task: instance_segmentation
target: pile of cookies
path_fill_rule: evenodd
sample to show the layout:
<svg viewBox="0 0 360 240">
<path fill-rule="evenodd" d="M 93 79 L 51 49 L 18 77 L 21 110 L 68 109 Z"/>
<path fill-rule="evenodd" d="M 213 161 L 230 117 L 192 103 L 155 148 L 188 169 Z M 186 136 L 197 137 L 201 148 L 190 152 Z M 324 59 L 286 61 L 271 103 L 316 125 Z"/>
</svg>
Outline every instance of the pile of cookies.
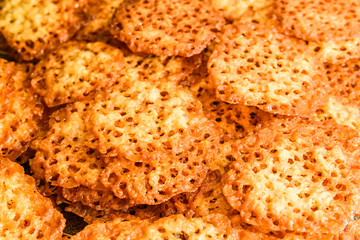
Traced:
<svg viewBox="0 0 360 240">
<path fill-rule="evenodd" d="M 168 1 L 150 0 L 43 0 L 4 0 L 0 5 L 1 52 L 5 52 L 7 60 L 0 59 L 0 87 L 3 93 L 0 97 L 0 147 L 1 195 L 0 237 L 7 239 L 259 239 L 265 240 L 289 239 L 360 239 L 360 83 L 360 0 L 172 0 Z M 80 220 L 64 219 L 70 212 L 89 224 L 83 229 L 76 228 Z"/>
</svg>

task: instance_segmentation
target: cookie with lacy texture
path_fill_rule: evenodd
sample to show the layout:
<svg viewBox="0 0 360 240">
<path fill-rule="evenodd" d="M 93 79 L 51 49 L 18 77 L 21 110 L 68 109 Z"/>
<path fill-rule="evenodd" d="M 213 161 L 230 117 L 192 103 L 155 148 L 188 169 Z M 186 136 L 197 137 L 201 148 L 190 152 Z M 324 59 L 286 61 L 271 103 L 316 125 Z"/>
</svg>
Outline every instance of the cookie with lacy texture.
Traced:
<svg viewBox="0 0 360 240">
<path fill-rule="evenodd" d="M 84 22 L 86 19 L 83 7 L 89 1 L 85 0 L 76 1 L 74 0 L 65 0 L 55 1 L 47 0 L 43 1 L 29 0 L 12 0 L 5 1 L 0 12 L 0 30 L 9 44 L 23 59 L 27 61 L 35 59 L 40 59 L 45 53 L 59 44 L 70 39 Z"/>
<path fill-rule="evenodd" d="M 357 0 L 306 0 L 302 1 L 284 0 L 275 0 L 275 13 L 281 24 L 282 29 L 288 34 L 304 40 L 318 42 L 337 40 L 346 40 L 353 39 L 360 36 L 360 32 L 358 30 L 360 27 L 360 2 Z"/>
<path fill-rule="evenodd" d="M 115 87 L 106 93 L 99 94 L 96 98 L 95 103 L 89 114 L 87 125 L 88 129 L 99 139 L 97 149 L 107 156 L 106 160 L 107 164 L 102 177 L 103 183 L 114 191 L 115 195 L 120 196 L 127 193 L 132 203 L 141 204 L 158 204 L 179 193 L 195 191 L 200 185 L 206 174 L 208 164 L 212 161 L 217 150 L 220 134 L 213 122 L 209 120 L 203 115 L 200 103 L 192 97 L 191 93 L 171 83 L 154 83 L 143 81 L 131 81 L 127 86 Z"/>
<path fill-rule="evenodd" d="M 63 230 L 65 226 L 65 220 L 61 214 L 56 210 L 54 208 L 51 201 L 40 194 L 36 189 L 34 178 L 24 174 L 23 168 L 18 164 L 2 158 L 0 161 L 0 188 L 1 196 L 0 205 L 2 213 L 0 216 L 0 224 L 2 228 L 0 236 L 4 239 L 61 239 Z"/>
<path fill-rule="evenodd" d="M 101 42 L 90 43 L 82 42 L 75 42 L 71 41 L 60 46 L 36 64 L 35 68 L 31 75 L 31 83 L 36 92 L 42 96 L 47 106 L 52 107 L 89 98 L 93 95 L 100 89 L 111 85 L 115 83 L 122 72 L 124 60 L 122 51 L 116 48 Z"/>
<path fill-rule="evenodd" d="M 0 86 L 1 90 L 4 94 L 0 98 L 0 112 L 1 110 L 0 119 L 0 154 L 5 157 L 14 160 L 20 155 L 27 150 L 30 141 L 35 137 L 37 132 L 39 129 L 39 122 L 43 111 L 43 107 L 38 96 L 34 93 L 30 87 L 29 76 L 29 71 L 31 71 L 31 65 L 21 65 L 1 59 L 0 64 L 1 77 L 0 78 Z"/>
<path fill-rule="evenodd" d="M 220 31 L 225 22 L 221 14 L 211 6 L 207 0 L 184 1 L 176 0 L 167 1 L 151 0 L 129 0 L 123 2 L 113 17 L 112 28 L 111 32 L 115 38 L 126 43 L 131 50 L 136 53 L 143 53 L 152 54 L 160 56 L 170 56 L 177 55 L 185 57 L 189 57 L 200 53 L 216 36 L 216 32 Z"/>
<path fill-rule="evenodd" d="M 94 239 L 99 239 L 100 236 L 104 239 L 139 239 L 143 240 L 150 239 L 167 239 L 171 240 L 182 239 L 230 239 L 228 240 L 238 239 L 235 231 L 231 227 L 228 219 L 220 214 L 216 214 L 201 218 L 194 218 L 188 219 L 181 215 L 175 215 L 160 219 L 154 222 L 147 220 L 131 220 L 119 218 L 113 220 L 105 223 L 98 223 L 88 226 L 76 235 L 71 238 L 71 240 Z"/>
<path fill-rule="evenodd" d="M 233 104 L 243 104 L 251 106 L 256 106 L 262 110 L 273 113 L 288 115 L 308 116 L 314 112 L 318 106 L 324 104 L 327 89 L 323 67 L 319 61 L 305 44 L 299 40 L 288 37 L 278 32 L 275 28 L 267 27 L 251 23 L 247 24 L 238 23 L 227 28 L 220 42 L 215 49 L 209 60 L 208 67 L 211 79 L 215 85 L 217 97 L 221 100 Z"/>
<path fill-rule="evenodd" d="M 36 155 L 30 162 L 31 167 L 35 177 L 46 180 L 46 182 L 52 182 L 52 185 L 68 188 L 72 188 L 82 186 L 93 188 L 100 184 L 100 174 L 105 165 L 98 151 L 88 146 L 97 139 L 93 135 L 86 130 L 84 122 L 85 115 L 89 112 L 91 106 L 89 102 L 76 102 L 56 111 L 51 115 L 49 123 L 49 130 L 43 139 L 37 139 L 33 145 L 36 151 Z"/>
<path fill-rule="evenodd" d="M 359 190 L 358 184 L 359 172 L 358 160 L 359 154 L 359 140 L 357 132 L 344 126 L 311 122 L 306 120 L 293 119 L 289 120 L 276 120 L 267 127 L 239 142 L 236 159 L 227 176 L 227 181 L 224 188 L 224 194 L 231 206 L 238 210 L 244 221 L 256 227 L 259 231 L 266 232 L 289 232 L 287 231 L 326 233 L 339 233 L 348 225 L 359 208 L 358 204 Z"/>
</svg>

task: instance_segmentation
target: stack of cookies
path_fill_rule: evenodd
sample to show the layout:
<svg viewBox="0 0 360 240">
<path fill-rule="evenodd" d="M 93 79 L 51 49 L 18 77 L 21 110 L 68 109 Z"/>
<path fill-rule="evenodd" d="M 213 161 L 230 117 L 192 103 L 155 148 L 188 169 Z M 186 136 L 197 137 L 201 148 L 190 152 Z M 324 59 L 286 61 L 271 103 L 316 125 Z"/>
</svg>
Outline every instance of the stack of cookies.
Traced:
<svg viewBox="0 0 360 240">
<path fill-rule="evenodd" d="M 258 239 L 264 240 L 294 239 L 360 239 L 360 88 L 360 77 L 360 0 L 354 0 L 225 0 L 172 0 L 168 1 L 150 0 L 57 0 L 3 0 L 0 12 L 1 51 L 7 54 L 0 62 L 0 87 L 4 94 L 0 98 L 0 169 L 3 173 L 1 193 L 0 236 L 6 239 Z M 79 228 L 83 221 L 88 225 L 83 229 Z"/>
</svg>

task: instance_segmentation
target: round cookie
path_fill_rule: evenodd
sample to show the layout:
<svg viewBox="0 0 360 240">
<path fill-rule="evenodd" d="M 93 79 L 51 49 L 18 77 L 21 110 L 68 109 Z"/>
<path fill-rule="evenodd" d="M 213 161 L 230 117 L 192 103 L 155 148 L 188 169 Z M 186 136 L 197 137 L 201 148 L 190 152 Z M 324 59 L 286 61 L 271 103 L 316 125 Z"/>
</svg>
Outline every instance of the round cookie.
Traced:
<svg viewBox="0 0 360 240">
<path fill-rule="evenodd" d="M 301 1 L 287 0 L 275 0 L 275 13 L 280 22 L 282 28 L 287 34 L 304 40 L 317 42 L 337 40 L 346 40 L 353 39 L 360 36 L 360 2 L 357 0 L 305 0 Z"/>
<path fill-rule="evenodd" d="M 124 60 L 122 51 L 114 47 L 101 42 L 90 43 L 70 41 L 60 46 L 49 54 L 36 65 L 34 70 L 31 75 L 31 82 L 32 86 L 38 94 L 42 96 L 48 107 L 52 107 L 89 98 L 102 88 L 112 85 L 117 81 L 122 71 L 124 64 Z"/>
<path fill-rule="evenodd" d="M 159 56 L 171 56 L 176 55 L 185 57 L 189 57 L 198 54 L 216 37 L 215 33 L 218 32 L 225 23 L 225 21 L 219 12 L 214 9 L 207 0 L 196 0 L 192 1 L 174 0 L 165 1 L 153 0 L 129 0 L 122 3 L 120 7 L 116 12 L 113 19 L 111 32 L 115 38 L 126 43 L 133 52 L 151 54 Z"/>
<path fill-rule="evenodd" d="M 231 206 L 238 210 L 244 221 L 256 227 L 261 232 L 293 232 L 340 233 L 351 220 L 358 209 L 357 203 L 359 195 L 358 183 L 359 177 L 358 161 L 359 155 L 358 147 L 360 143 L 355 130 L 339 125 L 326 124 L 296 119 L 288 120 L 276 120 L 267 127 L 239 142 L 237 151 L 236 162 L 231 166 L 224 189 L 224 194 Z"/>
<path fill-rule="evenodd" d="M 302 41 L 288 37 L 280 33 L 274 28 L 249 23 L 247 24 L 238 23 L 227 29 L 215 49 L 209 60 L 208 67 L 211 79 L 215 86 L 217 96 L 219 99 L 232 104 L 244 104 L 250 106 L 256 106 L 262 110 L 273 113 L 288 115 L 310 116 L 326 99 L 326 85 L 324 69 L 322 65 L 307 46 Z"/>
<path fill-rule="evenodd" d="M 119 88 L 114 87 L 106 93 L 99 94 L 91 111 L 87 123 L 87 127 L 99 140 L 97 148 L 102 154 L 106 154 L 106 167 L 102 176 L 102 182 L 114 192 L 119 197 L 125 194 L 129 195 L 131 203 L 138 204 L 158 204 L 179 193 L 195 191 L 200 185 L 206 174 L 208 166 L 214 158 L 219 140 L 220 134 L 212 122 L 203 115 L 200 103 L 192 97 L 191 93 L 171 83 L 154 83 L 142 81 L 133 81 Z"/>
</svg>

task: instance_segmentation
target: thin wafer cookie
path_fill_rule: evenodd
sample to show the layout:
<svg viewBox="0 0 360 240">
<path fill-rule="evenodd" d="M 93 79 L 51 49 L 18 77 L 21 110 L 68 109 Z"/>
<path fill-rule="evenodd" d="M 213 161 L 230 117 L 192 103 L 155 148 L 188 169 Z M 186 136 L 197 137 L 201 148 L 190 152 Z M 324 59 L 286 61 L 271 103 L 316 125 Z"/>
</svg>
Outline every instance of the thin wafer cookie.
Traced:
<svg viewBox="0 0 360 240">
<path fill-rule="evenodd" d="M 35 136 L 39 128 L 39 122 L 43 111 L 43 107 L 38 96 L 31 90 L 28 76 L 31 66 L 17 64 L 0 59 L 1 70 L 0 85 L 3 96 L 0 97 L 1 101 L 0 108 L 0 137 L 1 141 L 0 148 L 0 152 L 1 156 L 9 158 L 11 160 L 15 160 L 19 155 L 27 150 L 29 143 Z"/>
<path fill-rule="evenodd" d="M 42 196 L 36 189 L 34 178 L 24 174 L 23 168 L 19 165 L 7 159 L 0 159 L 0 188 L 1 196 L 0 205 L 2 213 L 0 217 L 1 232 L 0 233 L 1 238 L 6 239 L 60 239 L 65 225 L 65 220 L 59 212 L 53 208 L 51 201 Z"/>
<path fill-rule="evenodd" d="M 40 59 L 48 50 L 52 49 L 60 43 L 69 40 L 85 20 L 85 15 L 82 8 L 89 1 L 85 0 L 76 1 L 70 0 L 51 1 L 49 0 L 39 2 L 35 0 L 11 0 L 5 1 L 0 13 L 0 30 L 6 39 L 8 43 L 23 59 L 27 61 L 35 59 Z"/>
<path fill-rule="evenodd" d="M 177 55 L 185 57 L 189 57 L 198 54 L 216 37 L 215 33 L 220 30 L 225 21 L 221 15 L 210 4 L 207 0 L 184 1 L 176 0 L 167 1 L 149 0 L 129 0 L 123 2 L 113 17 L 112 28 L 111 32 L 115 38 L 126 43 L 131 50 L 136 53 L 143 53 L 152 54 L 160 56 L 170 56 Z"/>
<path fill-rule="evenodd" d="M 216 93 L 219 99 L 229 103 L 241 103 L 246 105 L 255 106 L 265 111 L 287 115 L 293 115 L 308 116 L 316 110 L 317 106 L 322 105 L 326 97 L 326 91 L 325 76 L 323 66 L 307 47 L 304 43 L 299 40 L 285 36 L 278 32 L 275 28 L 267 27 L 255 24 L 243 24 L 239 23 L 235 26 L 229 27 L 224 34 L 221 41 L 216 47 L 214 52 L 211 56 L 208 65 L 210 76 L 216 87 Z"/>
<path fill-rule="evenodd" d="M 72 102 L 86 99 L 90 97 L 100 89 L 112 85 L 118 80 L 123 68 L 124 60 L 122 51 L 116 48 L 101 42 L 90 43 L 82 42 L 77 42 L 71 41 L 60 46 L 55 50 L 50 53 L 36 65 L 34 70 L 31 75 L 31 82 L 32 86 L 43 98 L 48 107 L 52 107 Z"/>
<path fill-rule="evenodd" d="M 359 139 L 356 132 L 349 128 L 337 125 L 308 122 L 304 120 L 292 119 L 294 120 L 276 120 L 267 128 L 260 130 L 257 134 L 251 135 L 238 145 L 239 155 L 236 162 L 231 167 L 224 190 L 224 194 L 231 206 L 239 211 L 245 222 L 255 226 L 260 231 L 264 232 L 279 231 L 284 232 L 288 231 L 326 233 L 338 233 L 343 230 L 350 221 L 358 207 L 355 203 L 359 193 L 357 184 L 358 178 L 358 168 L 357 164 Z"/>
<path fill-rule="evenodd" d="M 181 215 L 175 215 L 160 219 L 152 223 L 146 220 L 124 220 L 120 218 L 104 223 L 99 223 L 87 226 L 86 228 L 75 236 L 71 238 L 71 240 L 92 239 L 98 239 L 98 237 L 120 239 L 143 239 L 167 239 L 171 240 L 182 239 L 237 239 L 236 232 L 231 229 L 229 222 L 224 216 L 218 215 L 213 215 L 206 218 L 196 218 L 188 219 Z"/>
<path fill-rule="evenodd" d="M 360 2 L 357 0 L 330 0 L 326 1 L 322 0 L 307 0 L 303 1 L 283 0 L 275 0 L 275 12 L 279 20 L 283 30 L 288 34 L 304 40 L 318 42 L 338 40 L 347 40 L 356 38 L 360 36 L 359 30 L 360 26 Z"/>
<path fill-rule="evenodd" d="M 195 191 L 201 183 L 207 170 L 207 166 L 212 161 L 217 148 L 220 135 L 213 123 L 203 115 L 200 103 L 192 97 L 191 93 L 171 83 L 162 83 L 154 84 L 150 82 L 132 81 L 129 85 L 111 89 L 108 94 L 99 94 L 91 111 L 87 123 L 87 127 L 99 140 L 97 148 L 102 153 L 107 155 L 107 165 L 102 177 L 103 183 L 114 191 L 115 195 L 121 197 L 126 191 L 132 203 L 143 204 L 157 204 L 166 200 L 179 193 Z"/>
<path fill-rule="evenodd" d="M 35 177 L 50 182 L 54 185 L 66 188 L 72 188 L 82 186 L 93 188 L 100 183 L 100 175 L 105 165 L 98 151 L 89 147 L 90 143 L 97 139 L 86 130 L 84 122 L 85 116 L 91 107 L 90 102 L 76 102 L 54 112 L 51 116 L 49 123 L 49 130 L 44 138 L 38 140 L 34 145 L 37 152 L 34 158 L 30 162 L 31 167 Z"/>
</svg>

